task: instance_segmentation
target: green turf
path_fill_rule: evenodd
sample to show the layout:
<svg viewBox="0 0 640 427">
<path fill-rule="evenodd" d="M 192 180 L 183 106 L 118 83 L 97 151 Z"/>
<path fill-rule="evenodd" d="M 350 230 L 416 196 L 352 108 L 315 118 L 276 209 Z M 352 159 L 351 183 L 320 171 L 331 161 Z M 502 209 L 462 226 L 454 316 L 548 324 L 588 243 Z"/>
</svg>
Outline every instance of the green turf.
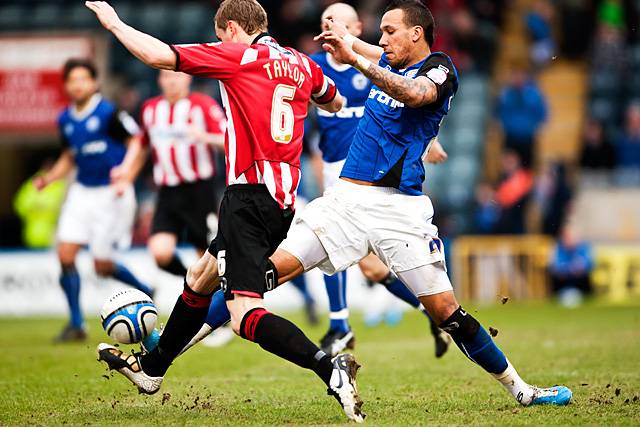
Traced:
<svg viewBox="0 0 640 427">
<path fill-rule="evenodd" d="M 436 361 L 424 318 L 418 313 L 409 313 L 399 326 L 366 329 L 356 316 L 354 323 L 357 339 L 356 356 L 363 366 L 358 382 L 370 425 L 640 425 L 640 306 L 613 307 L 592 305 L 567 311 L 551 305 L 508 305 L 469 310 L 484 324 L 498 329 L 497 341 L 526 380 L 539 385 L 567 384 L 574 392 L 574 403 L 565 408 L 547 407 L 519 408 L 502 388 L 479 368 L 466 360 L 455 347 L 441 360 Z M 139 396 L 121 376 L 107 377 L 104 367 L 95 361 L 94 345 L 105 336 L 97 322 L 91 322 L 91 341 L 86 344 L 52 346 L 50 339 L 62 325 L 62 319 L 5 319 L 0 319 L 0 425 L 282 425 L 326 425 L 344 423 L 344 416 L 336 403 L 325 394 L 324 387 L 314 375 L 282 361 L 239 339 L 224 349 L 195 348 L 176 362 L 159 393 L 153 396 Z M 292 316 L 316 340 L 324 329 L 306 327 L 300 316 Z"/>
</svg>

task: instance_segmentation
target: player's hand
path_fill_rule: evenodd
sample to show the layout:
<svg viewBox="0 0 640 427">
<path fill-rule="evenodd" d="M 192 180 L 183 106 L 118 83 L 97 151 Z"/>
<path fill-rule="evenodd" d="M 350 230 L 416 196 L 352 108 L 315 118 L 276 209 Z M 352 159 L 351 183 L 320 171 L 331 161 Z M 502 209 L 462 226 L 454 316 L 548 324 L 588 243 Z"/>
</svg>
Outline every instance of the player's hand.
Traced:
<svg viewBox="0 0 640 427">
<path fill-rule="evenodd" d="M 114 190 L 116 197 L 121 197 L 124 195 L 128 188 L 130 188 L 131 184 L 127 179 L 120 179 L 116 181 L 112 181 L 111 185 Z"/>
<path fill-rule="evenodd" d="M 94 12 L 104 28 L 110 31 L 116 26 L 122 22 L 113 8 L 113 7 L 106 2 L 102 1 L 86 1 L 85 6 Z"/>
<path fill-rule="evenodd" d="M 428 152 L 426 156 L 426 162 L 433 164 L 439 164 L 444 162 L 448 159 L 448 155 L 436 138 L 431 145 Z"/>
<path fill-rule="evenodd" d="M 42 191 L 48 184 L 48 183 L 44 175 L 36 176 L 33 180 L 33 185 L 37 191 Z"/>
<path fill-rule="evenodd" d="M 207 141 L 207 136 L 208 134 L 195 126 L 190 126 L 187 131 L 188 135 L 189 138 L 196 143 L 206 143 Z"/>
<path fill-rule="evenodd" d="M 324 31 L 313 40 L 322 42 L 323 49 L 332 55 L 336 61 L 354 66 L 357 60 L 357 55 L 345 40 L 335 32 L 331 31 Z"/>
<path fill-rule="evenodd" d="M 110 174 L 111 184 L 114 190 L 117 197 L 121 197 L 129 186 L 132 184 L 125 170 L 122 165 L 118 165 L 111 169 Z"/>
<path fill-rule="evenodd" d="M 344 37 L 345 35 L 349 34 L 348 27 L 343 21 L 335 20 L 330 16 L 322 21 L 321 27 L 323 31 L 332 31 L 340 37 Z"/>
<path fill-rule="evenodd" d="M 124 179 L 126 175 L 124 170 L 122 166 L 120 165 L 113 167 L 110 171 L 110 178 L 112 182 L 115 182 Z"/>
</svg>

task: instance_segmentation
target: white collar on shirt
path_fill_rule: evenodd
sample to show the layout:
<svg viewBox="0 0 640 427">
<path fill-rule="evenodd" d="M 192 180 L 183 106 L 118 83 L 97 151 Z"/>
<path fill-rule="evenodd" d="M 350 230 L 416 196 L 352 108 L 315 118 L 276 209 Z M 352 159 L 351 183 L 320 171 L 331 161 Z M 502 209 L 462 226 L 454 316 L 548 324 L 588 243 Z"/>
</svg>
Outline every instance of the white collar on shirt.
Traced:
<svg viewBox="0 0 640 427">
<path fill-rule="evenodd" d="M 335 70 L 339 72 L 343 72 L 350 68 L 351 66 L 347 64 L 342 64 L 335 61 L 331 54 L 327 52 L 326 55 L 327 63 Z"/>
<path fill-rule="evenodd" d="M 78 121 L 83 120 L 93 113 L 102 99 L 101 93 L 95 93 L 90 99 L 87 105 L 81 113 L 77 111 L 76 105 L 72 105 L 70 109 L 71 116 Z"/>
</svg>

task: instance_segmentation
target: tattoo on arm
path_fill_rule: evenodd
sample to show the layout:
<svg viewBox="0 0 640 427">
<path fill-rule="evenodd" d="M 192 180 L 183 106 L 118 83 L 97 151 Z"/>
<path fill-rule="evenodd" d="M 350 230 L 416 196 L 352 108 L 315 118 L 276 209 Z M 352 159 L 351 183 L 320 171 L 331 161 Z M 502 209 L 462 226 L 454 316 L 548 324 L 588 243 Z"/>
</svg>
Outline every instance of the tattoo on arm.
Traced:
<svg viewBox="0 0 640 427">
<path fill-rule="evenodd" d="M 403 103 L 410 107 L 417 108 L 435 102 L 438 96 L 437 89 L 434 83 L 429 79 L 423 76 L 420 76 L 414 79 L 395 74 L 375 64 L 371 64 L 366 70 L 361 70 L 363 74 L 367 77 L 377 86 L 390 96 L 398 101 Z"/>
</svg>

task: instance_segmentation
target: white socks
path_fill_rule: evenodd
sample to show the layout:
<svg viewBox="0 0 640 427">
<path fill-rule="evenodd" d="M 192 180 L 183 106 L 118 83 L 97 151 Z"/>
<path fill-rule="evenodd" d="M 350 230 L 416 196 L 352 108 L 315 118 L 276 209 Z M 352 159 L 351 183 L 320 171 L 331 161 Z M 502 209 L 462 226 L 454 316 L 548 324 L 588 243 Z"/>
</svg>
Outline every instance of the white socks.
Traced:
<svg viewBox="0 0 640 427">
<path fill-rule="evenodd" d="M 182 350 L 178 355 L 179 356 L 186 352 L 190 348 L 205 338 L 213 332 L 212 327 L 205 322 L 199 331 L 192 339 Z"/>
<path fill-rule="evenodd" d="M 535 388 L 526 383 L 518 374 L 515 369 L 507 359 L 508 366 L 506 370 L 499 374 L 492 374 L 496 380 L 498 380 L 517 401 L 524 406 L 528 406 L 531 402 L 533 400 Z"/>
</svg>

